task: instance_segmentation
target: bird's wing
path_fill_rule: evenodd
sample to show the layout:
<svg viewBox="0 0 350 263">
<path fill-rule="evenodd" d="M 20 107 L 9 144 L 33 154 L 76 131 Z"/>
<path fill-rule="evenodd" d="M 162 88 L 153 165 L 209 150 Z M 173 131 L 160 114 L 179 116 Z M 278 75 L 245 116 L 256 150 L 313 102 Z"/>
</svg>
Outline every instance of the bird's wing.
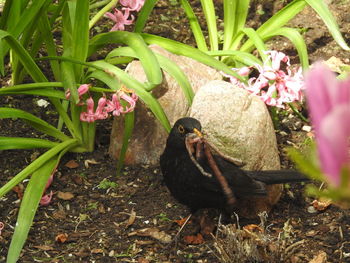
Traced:
<svg viewBox="0 0 350 263">
<path fill-rule="evenodd" d="M 250 176 L 243 170 L 234 164 L 224 159 L 217 155 L 214 155 L 214 159 L 222 174 L 232 189 L 235 195 L 239 196 L 242 195 L 266 195 L 267 191 L 266 190 L 265 184 L 254 179 Z"/>
</svg>

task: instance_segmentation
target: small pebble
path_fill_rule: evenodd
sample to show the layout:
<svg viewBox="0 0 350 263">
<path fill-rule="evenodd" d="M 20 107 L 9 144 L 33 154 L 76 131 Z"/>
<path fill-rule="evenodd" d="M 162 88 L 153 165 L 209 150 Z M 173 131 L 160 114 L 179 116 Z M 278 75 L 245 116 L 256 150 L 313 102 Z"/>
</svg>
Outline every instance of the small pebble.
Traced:
<svg viewBox="0 0 350 263">
<path fill-rule="evenodd" d="M 302 128 L 303 131 L 310 132 L 311 130 L 311 126 L 304 125 Z"/>
<path fill-rule="evenodd" d="M 309 213 L 316 213 L 317 211 L 313 206 L 309 206 L 307 210 Z"/>
</svg>

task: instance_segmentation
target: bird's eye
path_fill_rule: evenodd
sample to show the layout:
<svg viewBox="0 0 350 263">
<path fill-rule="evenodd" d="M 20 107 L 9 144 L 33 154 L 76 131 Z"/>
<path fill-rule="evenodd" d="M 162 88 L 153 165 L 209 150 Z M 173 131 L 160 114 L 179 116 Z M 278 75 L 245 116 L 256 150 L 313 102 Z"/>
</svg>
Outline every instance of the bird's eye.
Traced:
<svg viewBox="0 0 350 263">
<path fill-rule="evenodd" d="M 185 128 L 181 125 L 179 125 L 178 128 L 178 130 L 181 134 L 185 132 Z"/>
</svg>

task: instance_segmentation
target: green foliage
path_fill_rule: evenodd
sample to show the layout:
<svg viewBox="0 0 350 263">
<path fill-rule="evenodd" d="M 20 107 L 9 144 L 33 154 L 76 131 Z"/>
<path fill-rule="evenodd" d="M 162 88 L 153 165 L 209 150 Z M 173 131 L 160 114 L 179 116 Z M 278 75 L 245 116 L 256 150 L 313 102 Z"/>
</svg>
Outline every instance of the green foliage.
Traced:
<svg viewBox="0 0 350 263">
<path fill-rule="evenodd" d="M 316 148 L 314 143 L 306 142 L 311 145 L 305 147 L 304 152 L 300 152 L 293 148 L 288 149 L 288 154 L 290 158 L 294 161 L 298 169 L 303 173 L 308 176 L 312 179 L 321 182 L 327 182 L 329 181 L 325 175 L 321 171 L 318 161 Z M 332 185 L 331 183 L 326 185 L 324 189 L 320 189 L 312 185 L 307 185 L 307 194 L 317 197 L 324 197 L 332 199 L 332 200 L 342 202 L 346 204 L 350 204 L 350 172 L 348 169 L 344 168 L 341 174 L 340 184 L 337 186 Z"/>
<path fill-rule="evenodd" d="M 117 183 L 111 181 L 107 179 L 103 179 L 99 184 L 98 187 L 99 189 L 103 189 L 105 190 L 109 189 L 113 189 L 117 187 L 118 186 Z"/>
<path fill-rule="evenodd" d="M 240 67 L 244 65 L 251 66 L 254 62 L 250 60 L 243 61 L 237 57 L 233 51 L 237 51 L 248 54 L 256 48 L 258 49 L 262 62 L 259 63 L 265 62 L 266 57 L 265 53 L 266 49 L 263 43 L 272 38 L 277 36 L 281 36 L 285 37 L 291 41 L 297 50 L 303 70 L 308 68 L 308 58 L 306 45 L 298 29 L 284 27 L 288 21 L 304 9 L 307 4 L 311 6 L 318 14 L 324 22 L 337 43 L 345 50 L 350 50 L 340 33 L 339 29 L 334 19 L 326 5 L 323 1 L 313 0 L 295 0 L 291 2 L 269 19 L 256 30 L 245 27 L 250 0 L 223 0 L 224 18 L 224 27 L 222 45 L 219 50 L 219 43 L 222 38 L 222 32 L 217 30 L 217 19 L 215 13 L 214 5 L 212 0 L 201 0 L 202 9 L 205 15 L 208 32 L 209 46 L 207 42 L 197 18 L 188 0 L 179 0 L 186 14 L 196 42 L 198 49 L 213 56 L 217 56 L 225 63 L 233 67 Z M 156 43 L 169 50 L 173 50 L 165 40 L 161 39 L 151 39 L 151 43 Z M 178 50 L 177 53 L 194 58 L 190 51 L 183 48 Z M 146 37 L 146 42 L 150 43 Z"/>
<path fill-rule="evenodd" d="M 90 30 L 102 16 L 116 4 L 119 0 L 97 1 L 90 5 L 90 1 L 82 0 L 38 0 L 34 1 L 18 0 L 6 0 L 0 19 L 0 74 L 4 75 L 11 71 L 11 86 L 0 89 L 0 95 L 34 95 L 46 98 L 54 108 L 58 116 L 57 123 L 52 124 L 20 109 L 1 107 L 0 118 L 11 118 L 20 119 L 41 133 L 48 135 L 52 139 L 41 139 L 0 137 L 0 150 L 44 148 L 45 152 L 0 188 L 0 197 L 4 195 L 25 178 L 30 178 L 22 201 L 7 258 L 7 263 L 13 263 L 17 261 L 29 231 L 47 180 L 65 153 L 94 151 L 95 123 L 81 123 L 80 119 L 81 107 L 76 105 L 80 100 L 77 88 L 82 84 L 94 82 L 94 86 L 90 90 L 90 96 L 97 98 L 108 93 L 115 93 L 124 85 L 134 91 L 153 113 L 166 130 L 170 131 L 170 124 L 161 106 L 151 93 L 152 89 L 162 82 L 162 70 L 166 71 L 178 81 L 188 101 L 191 102 L 194 94 L 185 75 L 174 63 L 149 49 L 148 44 L 157 44 L 174 53 L 190 57 L 219 70 L 232 75 L 243 81 L 241 77 L 229 68 L 263 63 L 250 53 L 256 48 L 262 60 L 266 57 L 264 42 L 278 35 L 285 36 L 295 45 L 303 67 L 308 68 L 308 62 L 305 44 L 298 30 L 284 27 L 286 23 L 304 8 L 307 3 L 315 9 L 326 24 L 338 44 L 345 49 L 350 49 L 344 41 L 334 20 L 323 1 L 315 0 L 294 0 L 268 20 L 257 30 L 245 27 L 250 0 L 224 0 L 224 32 L 218 32 L 213 1 L 201 0 L 209 34 L 209 46 L 188 0 L 179 0 L 187 15 L 199 49 L 178 42 L 157 36 L 141 33 L 144 26 L 157 0 L 147 0 L 138 16 L 135 26 L 135 32 L 112 32 L 97 34 L 90 39 Z M 133 59 L 139 59 L 146 73 L 147 81 L 143 83 L 135 79 L 117 66 Z M 125 120 L 125 126 L 122 149 L 117 169 L 120 172 L 134 124 L 134 113 L 127 113 Z M 98 51 L 111 44 L 124 46 L 113 50 L 102 60 L 95 60 Z M 102 181 L 101 187 L 111 188 L 116 187 L 112 182 Z M 98 12 L 90 18 L 90 10 L 99 8 Z M 53 32 L 63 38 L 55 39 Z M 66 98 L 65 93 L 70 92 L 70 99 Z M 45 60 L 49 61 L 48 66 L 43 64 Z M 223 49 L 219 50 L 221 41 Z M 46 53 L 48 57 L 41 57 Z"/>
<path fill-rule="evenodd" d="M 45 98 L 54 108 L 58 117 L 57 123 L 50 123 L 20 109 L 1 107 L 0 118 L 20 119 L 39 132 L 50 136 L 42 139 L 7 137 L 0 137 L 0 150 L 45 148 L 46 151 L 9 181 L 0 187 L 0 196 L 4 195 L 20 182 L 29 177 L 29 182 L 22 201 L 13 238 L 9 249 L 7 263 L 16 262 L 26 239 L 46 183 L 62 156 L 67 152 L 79 152 L 92 151 L 94 147 L 95 123 L 80 123 L 81 106 L 76 105 L 80 100 L 77 89 L 82 84 L 94 82 L 95 87 L 90 89 L 90 95 L 97 98 L 107 93 L 115 93 L 124 85 L 133 90 L 157 117 L 166 130 L 170 130 L 170 125 L 164 112 L 156 99 L 149 92 L 163 80 L 159 61 L 181 81 L 189 97 L 194 96 L 189 91 L 188 82 L 174 65 L 153 53 L 139 34 L 126 32 L 112 32 L 96 35 L 90 40 L 90 30 L 100 18 L 116 4 L 117 0 L 98 2 L 99 11 L 90 19 L 90 9 L 97 7 L 97 2 L 90 6 L 90 1 L 82 0 L 55 0 L 20 1 L 6 0 L 0 19 L 0 74 L 7 74 L 5 67 L 10 60 L 11 86 L 0 88 L 0 95 L 34 95 Z M 146 71 L 148 80 L 142 83 L 133 78 L 118 67 L 121 62 L 94 61 L 93 57 L 108 44 L 126 45 L 135 52 L 135 56 L 140 60 Z M 126 119 L 127 124 L 124 133 L 124 141 L 117 171 L 121 170 L 134 120 L 133 113 L 128 113 Z M 144 6 L 135 27 L 141 31 L 156 1 L 150 0 Z M 115 183 L 102 181 L 100 187 L 115 188 Z M 64 95 L 68 90 L 70 94 L 70 100 Z M 53 31 L 57 37 L 61 35 L 62 39 L 54 38 Z M 43 67 L 45 59 L 50 62 Z M 21 83 L 26 77 L 26 84 Z M 41 57 L 46 53 L 48 57 Z"/>
</svg>

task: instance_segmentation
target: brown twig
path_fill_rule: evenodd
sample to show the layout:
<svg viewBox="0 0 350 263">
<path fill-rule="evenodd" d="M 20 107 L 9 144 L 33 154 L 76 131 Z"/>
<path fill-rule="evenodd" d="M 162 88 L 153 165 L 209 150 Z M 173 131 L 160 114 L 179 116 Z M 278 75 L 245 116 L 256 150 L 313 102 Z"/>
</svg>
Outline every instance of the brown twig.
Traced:
<svg viewBox="0 0 350 263">
<path fill-rule="evenodd" d="M 189 136 L 188 136 L 185 138 L 185 142 L 186 148 L 190 157 L 192 161 L 203 175 L 208 177 L 212 177 L 212 174 L 209 173 L 204 170 L 203 168 L 194 157 L 193 154 L 195 150 L 194 149 L 193 144 L 196 143 L 202 143 L 200 138 L 199 137 L 193 138 Z"/>
<path fill-rule="evenodd" d="M 204 151 L 208 161 L 208 163 L 213 171 L 213 172 L 221 186 L 224 193 L 227 199 L 228 204 L 231 206 L 232 206 L 235 204 L 236 200 L 232 191 L 228 184 L 227 180 L 226 179 L 222 174 L 215 161 L 209 148 L 205 142 L 204 147 Z"/>
</svg>

